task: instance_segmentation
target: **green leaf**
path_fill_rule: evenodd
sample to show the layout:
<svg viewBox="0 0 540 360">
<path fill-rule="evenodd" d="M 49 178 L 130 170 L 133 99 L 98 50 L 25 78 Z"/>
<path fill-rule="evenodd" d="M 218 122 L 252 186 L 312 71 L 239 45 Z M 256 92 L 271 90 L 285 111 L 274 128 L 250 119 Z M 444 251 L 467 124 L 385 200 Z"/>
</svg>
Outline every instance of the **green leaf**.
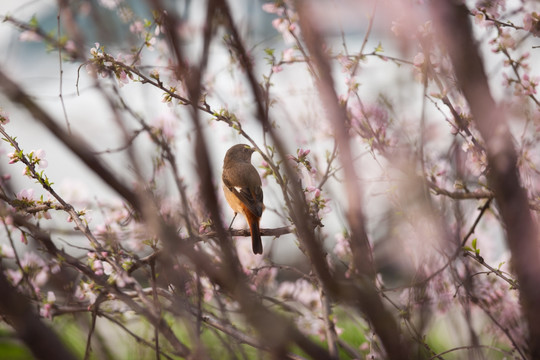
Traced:
<svg viewBox="0 0 540 360">
<path fill-rule="evenodd" d="M 34 14 L 30 20 L 29 22 L 29 26 L 31 26 L 33 28 L 37 28 L 39 25 L 39 23 L 35 14 Z"/>
</svg>

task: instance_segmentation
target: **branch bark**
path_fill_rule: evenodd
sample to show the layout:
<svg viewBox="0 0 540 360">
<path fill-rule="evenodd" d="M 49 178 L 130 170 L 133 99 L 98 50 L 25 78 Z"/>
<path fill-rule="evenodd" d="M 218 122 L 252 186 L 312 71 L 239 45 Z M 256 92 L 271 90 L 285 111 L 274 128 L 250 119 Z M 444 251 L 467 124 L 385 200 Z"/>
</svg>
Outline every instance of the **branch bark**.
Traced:
<svg viewBox="0 0 540 360">
<path fill-rule="evenodd" d="M 394 317 L 385 307 L 377 291 L 374 280 L 375 272 L 371 248 L 365 227 L 362 205 L 361 188 L 358 183 L 353 158 L 348 131 L 348 120 L 344 109 L 340 106 L 337 94 L 335 90 L 333 77 L 327 54 L 323 50 L 324 40 L 311 19 L 308 2 L 298 2 L 299 21 L 306 46 L 309 51 L 315 71 L 314 78 L 320 97 L 325 106 L 326 115 L 333 127 L 337 143 L 339 157 L 343 167 L 345 191 L 348 197 L 347 221 L 350 229 L 350 240 L 355 272 L 355 285 L 348 289 L 340 289 L 340 291 L 349 290 L 361 296 L 353 297 L 342 294 L 363 312 L 372 324 L 375 331 L 381 339 L 389 359 L 401 359 L 410 355 L 410 345 L 401 335 L 398 325 Z M 326 285 L 329 290 L 333 287 Z"/>
</svg>

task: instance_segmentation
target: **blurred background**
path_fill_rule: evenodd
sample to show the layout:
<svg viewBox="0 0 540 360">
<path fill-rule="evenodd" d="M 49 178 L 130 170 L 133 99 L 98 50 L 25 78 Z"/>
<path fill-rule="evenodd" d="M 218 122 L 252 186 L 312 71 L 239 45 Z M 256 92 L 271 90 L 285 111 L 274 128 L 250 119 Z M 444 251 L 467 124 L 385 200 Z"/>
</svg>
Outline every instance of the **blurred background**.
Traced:
<svg viewBox="0 0 540 360">
<path fill-rule="evenodd" d="M 66 114 L 72 130 L 90 140 L 95 150 L 129 182 L 130 173 L 124 152 L 116 151 L 124 142 L 121 131 L 112 124 L 113 116 L 101 90 L 96 88 L 84 65 L 63 60 L 62 92 Z M 320 113 L 322 109 L 312 82 L 302 64 L 293 64 L 274 75 L 273 86 L 276 103 L 273 107 L 275 121 L 279 123 L 283 136 L 290 136 L 284 142 L 294 156 L 298 148 L 309 148 L 316 143 L 319 164 L 324 165 L 324 153 L 333 150 L 333 144 L 328 123 Z M 22 86 L 59 121 L 67 121 L 60 100 L 60 72 L 58 52 L 50 50 L 41 42 L 25 38 L 26 34 L 5 22 L 0 33 L 2 67 L 15 77 Z M 3 108 L 11 114 L 10 129 L 16 134 L 23 149 L 44 149 L 49 159 L 47 173 L 70 201 L 94 198 L 99 201 L 116 197 L 100 180 L 56 141 L 55 137 L 17 108 L 3 100 Z M 69 5 L 76 10 L 77 22 L 84 32 L 88 58 L 92 47 L 99 42 L 111 55 L 128 54 L 133 48 L 141 45 L 141 38 L 130 30 L 133 19 L 148 20 L 152 15 L 145 1 L 72 1 Z M 170 122 L 175 134 L 180 163 L 192 192 L 197 185 L 193 175 L 192 126 L 183 107 L 162 103 L 163 93 L 155 88 L 135 83 L 121 88 L 121 97 L 148 122 Z M 214 40 L 206 85 L 211 87 L 208 101 L 218 108 L 227 108 L 241 119 L 246 130 L 259 144 L 262 138 L 261 129 L 254 117 L 253 101 L 244 78 L 235 74 L 229 62 L 230 54 L 222 42 Z M 269 71 L 263 49 L 275 49 L 276 55 L 290 47 L 271 24 L 275 16 L 262 10 L 263 1 L 231 1 L 230 5 L 256 64 L 255 70 L 262 76 Z M 389 65 L 378 59 L 368 59 L 362 67 L 362 93 L 368 101 L 376 101 L 388 88 L 395 88 L 392 95 L 401 108 L 418 113 L 421 109 L 421 86 L 411 85 L 411 70 Z M 318 16 L 327 15 L 325 30 L 330 43 L 341 44 L 341 32 L 346 35 L 348 44 L 353 49 L 358 49 L 364 39 L 374 3 L 351 2 L 340 4 L 322 1 Z M 32 1 L 25 3 L 2 2 L 0 12 L 23 22 L 36 21 L 45 30 L 56 36 L 58 20 L 57 2 L 53 1 Z M 186 21 L 186 56 L 194 62 L 200 54 L 201 38 L 199 34 L 204 22 L 205 2 L 176 1 L 168 2 Z M 233 144 L 246 141 L 224 124 L 209 122 L 206 135 L 211 146 L 213 166 L 216 176 L 220 176 L 222 161 L 225 151 Z M 382 14 L 377 13 L 372 34 L 367 40 L 366 49 L 374 49 L 383 42 L 388 53 L 398 55 L 405 49 L 406 58 L 414 54 L 404 46 L 399 47 L 388 33 L 390 24 Z M 387 185 L 379 186 L 380 169 L 359 145 L 361 175 L 371 194 L 382 192 Z M 271 181 L 265 184 L 265 203 L 268 208 L 261 225 L 269 228 L 283 225 L 283 221 L 270 210 L 280 211 L 282 206 L 278 191 Z M 144 49 L 143 70 L 164 68 L 167 60 L 161 56 L 166 45 L 163 39 L 150 49 Z M 135 140 L 135 150 L 141 155 L 142 165 L 150 174 L 152 166 L 147 157 L 155 150 L 149 140 L 141 136 Z M 325 223 L 328 233 L 339 233 L 343 227 L 339 200 L 332 205 L 336 212 L 328 212 L 333 219 Z M 286 246 L 279 258 L 291 260 L 299 255 L 291 241 L 279 239 L 275 247 Z M 30 180 L 13 177 L 21 188 L 34 188 L 37 194 L 42 190 Z M 118 5 L 125 6 L 130 21 L 123 22 L 117 14 Z M 340 185 L 331 180 L 329 186 L 334 196 L 342 197 Z M 225 223 L 233 215 L 225 206 Z M 344 92 L 347 86 L 341 81 L 335 85 Z M 262 160 L 256 153 L 252 160 L 259 165 Z M 2 148 L 5 155 L 11 151 L 5 143 Z M 370 205 L 374 217 L 378 215 L 375 207 Z M 340 70 L 336 69 L 337 77 L 343 76 Z M 91 215 L 100 218 L 97 210 Z M 407 83 L 407 92 L 401 87 Z"/>
<path fill-rule="evenodd" d="M 475 199 L 458 204 L 433 195 L 427 200 L 416 175 L 423 174 L 439 186 L 454 191 L 484 189 L 485 173 L 468 150 L 470 139 L 456 135 L 450 111 L 441 104 L 437 86 L 424 87 L 419 63 L 423 50 L 417 34 L 430 34 L 431 27 L 425 7 L 411 8 L 399 1 L 339 1 L 321 0 L 312 2 L 312 20 L 324 34 L 327 48 L 334 61 L 332 69 L 337 93 L 344 102 L 353 86 L 364 110 L 387 125 L 388 143 L 397 156 L 388 158 L 370 141 L 357 135 L 351 141 L 367 227 L 380 275 L 388 287 L 405 285 L 417 274 L 417 261 L 430 251 L 444 249 L 445 229 L 459 232 L 471 225 L 480 205 Z M 99 79 L 98 83 L 85 64 L 73 61 L 54 50 L 27 31 L 20 31 L 11 21 L 0 22 L 0 66 L 63 126 L 85 139 L 106 163 L 126 184 L 134 183 L 134 172 L 126 150 L 126 138 L 109 103 L 122 99 L 138 117 L 171 133 L 179 169 L 191 200 L 196 203 L 200 184 L 195 169 L 193 125 L 186 107 L 165 102 L 163 91 L 139 82 L 117 83 L 115 79 Z M 272 24 L 277 15 L 262 10 L 265 1 L 231 0 L 234 17 L 255 67 L 258 82 L 271 75 L 272 106 L 269 114 L 291 155 L 307 150 L 315 172 L 311 175 L 303 168 L 303 187 L 317 186 L 334 146 L 333 131 L 310 74 L 293 39 L 282 36 Z M 165 40 L 155 25 L 149 28 L 155 35 L 147 45 L 140 27 L 154 18 L 146 1 L 116 0 L 69 1 L 69 6 L 84 37 L 85 57 L 91 58 L 92 47 L 128 62 L 133 49 L 141 49 L 142 61 L 136 65 L 145 73 L 164 72 L 172 65 Z M 15 106 L 0 93 L 0 108 L 11 117 L 7 129 L 25 151 L 44 149 L 48 165 L 45 171 L 59 193 L 74 206 L 86 209 L 86 218 L 95 230 L 107 223 L 106 208 L 121 207 L 121 199 L 25 110 Z M 262 148 L 264 141 L 250 88 L 220 33 L 213 40 L 204 85 L 212 110 L 233 112 L 252 139 Z M 340 163 L 334 162 L 335 176 L 330 177 L 322 190 L 327 206 L 322 212 L 321 236 L 332 259 L 337 241 L 346 235 L 347 195 L 343 189 Z M 190 64 L 200 61 L 206 1 L 168 1 L 162 2 L 182 19 L 181 35 L 184 54 Z M 58 36 L 58 5 L 56 1 L 0 1 L 0 14 L 28 24 L 35 24 L 54 37 L 64 38 L 66 30 L 62 25 Z M 163 204 L 174 207 L 180 202 L 171 176 L 156 169 L 159 151 L 146 134 L 134 137 L 132 149 L 143 173 L 163 198 Z M 507 63 L 493 48 L 494 29 L 476 23 L 475 30 L 495 98 L 511 109 L 512 88 L 504 84 Z M 225 151 L 234 144 L 247 142 L 234 129 L 202 112 L 205 135 L 210 148 L 215 188 L 220 190 L 221 167 Z M 278 238 L 264 237 L 265 256 L 275 265 L 291 266 L 308 271 L 309 264 L 298 248 L 296 235 L 288 234 Z M 494 211 L 474 230 L 487 260 L 497 265 L 508 259 L 502 228 Z M 262 180 L 266 207 L 261 224 L 264 229 L 289 225 L 280 189 L 270 176 Z M 454 330 L 464 328 L 462 318 L 453 322 L 461 308 L 452 308 L 443 319 L 434 319 L 432 343 L 459 344 L 466 336 Z M 24 189 L 34 189 L 35 197 L 48 196 L 37 183 L 21 175 L 23 164 L 8 165 L 10 145 L 0 144 L 0 170 L 13 174 L 10 186 L 14 194 Z M 87 240 L 73 232 L 63 213 L 54 212 L 52 222 L 43 222 L 73 254 L 83 257 L 87 251 L 72 246 L 84 246 Z M 74 323 L 59 317 L 53 321 L 77 347 L 83 346 L 89 323 L 78 318 Z M 106 337 L 127 339 L 124 332 L 102 327 L 99 334 L 111 348 L 96 350 L 97 356 L 110 353 L 123 358 L 136 357 L 136 349 L 116 349 Z M 508 111 L 513 132 L 525 144 L 532 127 L 522 112 Z M 519 48 L 528 53 L 531 68 L 538 63 L 537 37 L 520 38 Z M 509 20 L 522 24 L 517 11 L 524 5 L 518 1 L 508 1 L 504 10 Z M 347 70 L 350 58 L 343 54 L 355 54 L 362 49 L 364 55 L 353 78 Z M 233 215 L 218 190 L 223 223 L 227 227 Z M 522 176 L 532 195 L 540 190 L 536 177 Z M 468 107 L 461 96 L 452 93 L 458 112 L 468 114 Z M 128 131 L 139 128 L 133 117 L 123 116 L 123 124 Z M 272 62 L 272 55 L 278 60 L 293 52 L 293 61 L 278 66 Z M 264 174 L 264 163 L 259 154 L 253 154 L 253 163 Z M 132 326 L 141 327 L 149 337 L 152 329 L 134 318 Z M 298 278 L 289 272 L 279 272 L 279 282 Z M 238 238 L 239 247 L 249 247 L 249 238 Z M 238 216 L 234 228 L 246 228 L 245 221 Z M 449 300 L 453 289 L 438 290 Z M 533 155 L 530 167 L 540 166 L 537 156 Z M 536 120 L 538 109 L 526 109 Z M 27 245 L 19 243 L 16 250 L 23 252 Z M 163 78 L 165 85 L 182 87 Z M 7 359 L 15 355 L 3 355 L 0 348 L 0 358 Z M 448 64 L 439 64 L 442 74 Z"/>
</svg>

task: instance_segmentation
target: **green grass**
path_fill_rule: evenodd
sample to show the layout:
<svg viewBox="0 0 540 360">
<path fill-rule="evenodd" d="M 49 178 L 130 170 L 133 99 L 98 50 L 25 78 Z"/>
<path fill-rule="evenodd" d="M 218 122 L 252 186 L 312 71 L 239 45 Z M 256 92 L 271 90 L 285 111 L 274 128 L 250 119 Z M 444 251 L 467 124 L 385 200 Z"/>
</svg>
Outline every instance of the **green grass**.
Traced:
<svg viewBox="0 0 540 360">
<path fill-rule="evenodd" d="M 95 330 L 92 337 L 91 360 L 118 358 L 155 359 L 155 353 L 153 348 L 139 343 L 122 329 L 105 318 L 98 317 Z M 200 335 L 201 347 L 205 352 L 202 357 L 225 359 L 234 358 L 261 359 L 271 359 L 270 355 L 246 344 L 241 344 L 232 338 L 203 324 L 203 329 Z M 55 318 L 52 322 L 47 322 L 49 326 L 54 329 L 68 349 L 73 353 L 76 358 L 84 358 L 88 333 L 91 322 L 91 316 L 88 312 L 84 314 L 68 315 Z M 335 315 L 338 319 L 338 326 L 342 331 L 340 338 L 361 354 L 359 347 L 365 340 L 364 334 L 365 328 L 361 322 L 356 321 L 345 311 L 337 309 Z M 32 355 L 25 345 L 14 336 L 12 330 L 6 326 L 3 330 L 0 326 L 0 360 L 7 360 L 32 359 Z M 166 319 L 176 335 L 181 341 L 194 351 L 197 349 L 196 343 L 199 339 L 189 331 L 193 324 L 186 324 L 183 320 L 166 315 Z M 128 329 L 147 341 L 154 342 L 154 328 L 145 320 L 137 316 L 132 317 L 124 316 L 123 323 Z M 165 338 L 160 334 L 160 347 L 168 355 L 175 359 L 179 358 L 172 355 L 173 351 Z M 327 350 L 327 343 L 316 336 L 310 336 L 310 339 Z M 303 356 L 307 356 L 300 348 L 292 346 L 288 351 Z M 340 348 L 340 360 L 353 358 Z M 241 316 L 235 324 L 240 329 L 245 329 Z M 251 333 L 252 337 L 256 338 L 256 334 Z"/>
</svg>

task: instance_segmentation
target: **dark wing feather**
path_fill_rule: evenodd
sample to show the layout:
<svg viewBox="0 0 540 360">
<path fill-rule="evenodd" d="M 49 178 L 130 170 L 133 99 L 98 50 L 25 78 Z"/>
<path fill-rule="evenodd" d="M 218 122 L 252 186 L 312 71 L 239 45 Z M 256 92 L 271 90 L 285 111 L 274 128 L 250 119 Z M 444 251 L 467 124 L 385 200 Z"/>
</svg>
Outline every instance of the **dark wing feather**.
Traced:
<svg viewBox="0 0 540 360">
<path fill-rule="evenodd" d="M 224 182 L 225 184 L 230 191 L 237 196 L 248 209 L 255 215 L 261 218 L 263 210 L 263 193 L 261 187 L 256 187 L 252 189 L 245 187 L 241 187 L 239 192 L 236 187 L 232 186 L 225 181 Z"/>
</svg>

